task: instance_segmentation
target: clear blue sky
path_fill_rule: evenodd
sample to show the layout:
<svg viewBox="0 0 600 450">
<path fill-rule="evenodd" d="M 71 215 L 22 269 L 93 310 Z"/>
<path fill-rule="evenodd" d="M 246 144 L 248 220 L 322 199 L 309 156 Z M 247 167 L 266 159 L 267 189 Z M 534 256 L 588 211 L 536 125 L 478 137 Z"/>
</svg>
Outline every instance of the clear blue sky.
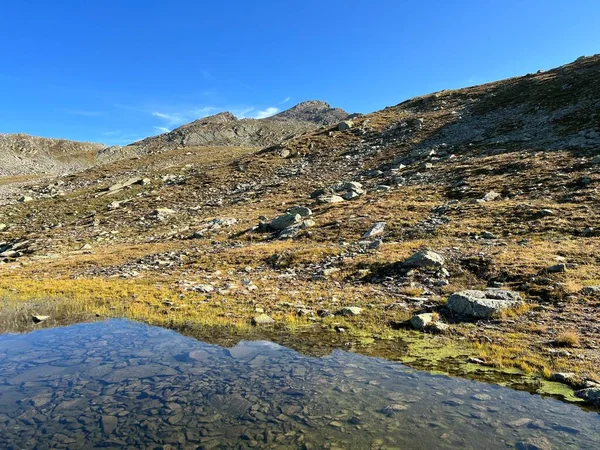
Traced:
<svg viewBox="0 0 600 450">
<path fill-rule="evenodd" d="M 229 110 L 238 116 L 259 117 L 309 99 L 319 99 L 353 112 L 372 112 L 414 96 L 446 88 L 457 88 L 562 65 L 582 55 L 600 54 L 600 0 L 410 0 L 343 0 L 297 1 L 243 0 L 0 0 L 0 133 L 24 132 L 36 135 L 122 144 L 175 127 L 204 115 Z"/>
</svg>

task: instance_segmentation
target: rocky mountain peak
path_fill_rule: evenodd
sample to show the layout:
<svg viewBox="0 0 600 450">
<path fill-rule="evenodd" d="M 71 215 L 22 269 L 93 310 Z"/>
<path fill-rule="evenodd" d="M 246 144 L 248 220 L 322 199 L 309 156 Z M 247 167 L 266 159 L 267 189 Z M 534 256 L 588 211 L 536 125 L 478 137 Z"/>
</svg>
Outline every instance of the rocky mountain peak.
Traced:
<svg viewBox="0 0 600 450">
<path fill-rule="evenodd" d="M 279 120 L 296 120 L 306 122 L 310 122 L 321 125 L 331 125 L 346 119 L 349 115 L 347 112 L 339 108 L 332 108 L 328 103 L 317 100 L 309 100 L 300 103 L 291 108 L 272 117 L 272 119 Z"/>
</svg>

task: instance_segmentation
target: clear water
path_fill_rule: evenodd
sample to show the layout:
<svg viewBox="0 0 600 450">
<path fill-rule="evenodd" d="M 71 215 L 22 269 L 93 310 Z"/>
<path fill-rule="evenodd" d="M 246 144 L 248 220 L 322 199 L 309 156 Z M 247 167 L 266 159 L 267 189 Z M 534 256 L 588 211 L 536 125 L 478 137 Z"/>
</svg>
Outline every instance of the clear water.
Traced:
<svg viewBox="0 0 600 450">
<path fill-rule="evenodd" d="M 263 341 L 243 341 L 231 349 L 209 345 L 168 330 L 119 320 L 38 331 L 25 335 L 0 335 L 0 449 L 44 449 L 48 448 L 209 449 L 281 448 L 330 449 L 595 449 L 600 448 L 600 415 L 559 401 L 482 383 L 420 372 L 386 360 L 337 351 L 323 358 L 307 357 L 279 345 Z"/>
</svg>

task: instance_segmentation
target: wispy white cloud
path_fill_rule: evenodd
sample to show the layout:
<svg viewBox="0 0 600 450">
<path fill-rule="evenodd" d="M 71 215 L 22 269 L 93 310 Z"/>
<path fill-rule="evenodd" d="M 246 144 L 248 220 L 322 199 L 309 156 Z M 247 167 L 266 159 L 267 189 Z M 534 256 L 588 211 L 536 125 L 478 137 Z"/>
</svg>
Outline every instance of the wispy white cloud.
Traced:
<svg viewBox="0 0 600 450">
<path fill-rule="evenodd" d="M 280 104 L 284 104 L 290 101 L 291 100 L 291 96 L 287 96 L 284 100 L 280 102 Z"/>
<path fill-rule="evenodd" d="M 256 107 L 246 107 L 241 109 L 235 108 L 231 109 L 231 112 L 237 117 L 241 119 L 247 117 L 248 113 L 255 111 Z"/>
<path fill-rule="evenodd" d="M 157 111 L 151 112 L 152 116 L 156 117 L 166 122 L 161 126 L 155 126 L 154 129 L 162 132 L 167 132 L 176 127 L 181 125 L 206 116 L 215 110 L 216 108 L 209 106 L 204 107 L 197 107 L 179 110 L 174 112 L 161 112 Z"/>
<path fill-rule="evenodd" d="M 267 107 L 266 109 L 257 111 L 257 112 L 254 116 L 254 118 L 259 119 L 261 119 L 269 117 L 279 112 L 279 108 L 273 107 Z"/>
</svg>

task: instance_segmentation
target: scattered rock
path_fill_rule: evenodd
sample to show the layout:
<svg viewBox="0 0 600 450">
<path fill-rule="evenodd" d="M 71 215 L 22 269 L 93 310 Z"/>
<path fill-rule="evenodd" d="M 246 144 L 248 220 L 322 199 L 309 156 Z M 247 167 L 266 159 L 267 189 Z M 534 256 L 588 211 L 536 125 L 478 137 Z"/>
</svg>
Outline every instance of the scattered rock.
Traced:
<svg viewBox="0 0 600 450">
<path fill-rule="evenodd" d="M 583 288 L 580 292 L 582 295 L 589 296 L 600 296 L 600 286 L 588 286 Z"/>
<path fill-rule="evenodd" d="M 25 203 L 33 201 L 33 198 L 29 196 L 21 196 L 18 200 L 18 202 Z"/>
<path fill-rule="evenodd" d="M 341 197 L 337 195 L 323 195 L 319 197 L 318 198 L 318 202 L 323 204 L 332 203 L 339 203 L 344 201 L 345 200 Z"/>
<path fill-rule="evenodd" d="M 353 121 L 349 120 L 347 120 L 339 123 L 337 129 L 338 127 L 338 131 L 344 131 L 348 130 L 352 128 L 354 124 Z"/>
<path fill-rule="evenodd" d="M 117 417 L 110 415 L 104 415 L 101 419 L 101 424 L 102 430 L 105 434 L 109 435 L 113 433 L 113 432 L 116 428 L 118 423 L 118 421 Z"/>
<path fill-rule="evenodd" d="M 516 307 L 523 303 L 521 296 L 517 293 L 513 291 L 490 288 L 483 291 L 479 290 L 466 290 L 452 294 L 448 299 L 448 308 L 453 312 L 459 315 L 477 318 L 488 318 L 502 310 Z"/>
<path fill-rule="evenodd" d="M 425 249 L 421 249 L 404 261 L 402 265 L 408 268 L 442 268 L 445 263 L 445 259 L 439 254 L 430 250 Z"/>
<path fill-rule="evenodd" d="M 264 313 L 259 315 L 252 318 L 252 324 L 256 326 L 264 326 L 273 325 L 276 321 L 266 314 L 264 314 Z"/>
<path fill-rule="evenodd" d="M 383 234 L 386 226 L 386 222 L 376 222 L 363 236 L 363 238 L 367 238 L 377 236 Z"/>
<path fill-rule="evenodd" d="M 480 202 L 487 202 L 495 200 L 501 198 L 501 194 L 497 192 L 493 191 L 489 191 L 491 192 L 486 193 L 482 198 L 477 201 Z"/>
<path fill-rule="evenodd" d="M 358 307 L 343 307 L 336 313 L 337 315 L 348 316 L 356 316 L 361 315 L 362 311 L 362 308 Z"/>
<path fill-rule="evenodd" d="M 595 405 L 600 406 L 600 388 L 596 387 L 588 388 L 576 391 L 575 396 L 591 403 Z"/>
<path fill-rule="evenodd" d="M 546 270 L 549 273 L 557 273 L 566 272 L 567 270 L 567 264 L 563 263 L 559 263 L 548 267 Z"/>
<path fill-rule="evenodd" d="M 433 314 L 431 313 L 424 313 L 413 316 L 410 320 L 410 323 L 413 328 L 420 330 L 424 329 L 427 326 L 433 321 Z"/>
<path fill-rule="evenodd" d="M 297 225 L 301 222 L 302 218 L 303 217 L 299 214 L 285 213 L 275 218 L 269 223 L 269 227 L 274 230 L 280 231 L 292 226 Z"/>
<path fill-rule="evenodd" d="M 35 315 L 33 316 L 32 317 L 32 321 L 37 324 L 48 320 L 49 318 L 50 320 L 50 316 L 42 315 Z"/>
<path fill-rule="evenodd" d="M 163 221 L 170 217 L 176 213 L 177 212 L 173 210 L 168 208 L 158 208 L 151 212 L 151 218 L 152 218 L 159 221 Z"/>
</svg>

